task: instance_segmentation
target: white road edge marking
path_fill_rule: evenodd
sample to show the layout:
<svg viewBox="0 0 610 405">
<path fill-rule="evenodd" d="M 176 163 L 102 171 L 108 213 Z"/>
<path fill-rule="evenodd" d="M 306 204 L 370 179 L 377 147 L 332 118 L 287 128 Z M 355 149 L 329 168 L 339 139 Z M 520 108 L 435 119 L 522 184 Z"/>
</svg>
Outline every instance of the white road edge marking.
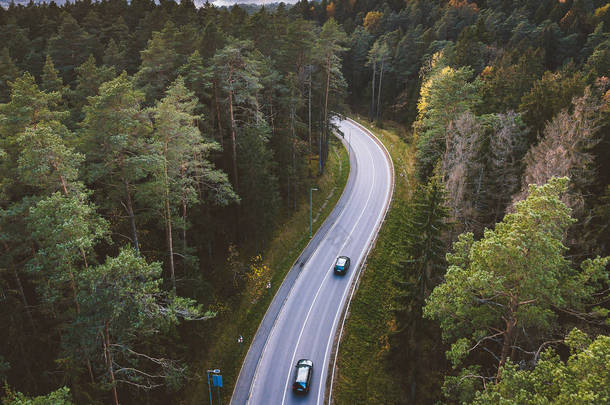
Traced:
<svg viewBox="0 0 610 405">
<path fill-rule="evenodd" d="M 249 404 L 256 382 L 258 375 L 258 370 L 262 360 L 266 352 L 268 345 L 272 338 L 276 330 L 275 326 L 280 320 L 283 313 L 284 306 L 283 304 L 274 322 L 271 327 L 271 330 L 264 345 L 255 370 L 252 382 L 251 382 L 248 395 L 246 402 L 247 405 Z M 318 254 L 320 246 L 322 246 L 322 242 L 325 241 L 337 224 L 339 224 L 341 219 L 346 211 L 343 209 L 324 237 L 307 260 L 307 264 L 313 261 L 314 257 Z M 291 289 L 293 289 L 299 281 L 305 269 L 303 269 L 295 281 Z M 290 293 L 285 300 L 286 301 L 288 300 Z M 353 159 L 357 160 L 356 155 Z M 341 195 L 339 199 L 340 200 L 343 195 Z M 324 282 L 324 278 L 322 282 Z"/>
<path fill-rule="evenodd" d="M 305 326 L 306 325 L 312 310 L 315 305 L 318 296 L 327 279 L 330 272 L 331 267 L 327 270 L 326 274 L 319 287 L 309 309 L 298 337 L 290 364 L 292 367 L 296 354 Z M 353 233 L 360 219 L 366 210 L 367 207 L 374 188 L 374 177 L 373 182 L 366 202 L 364 207 L 360 215 L 352 228 L 345 241 L 339 250 L 342 250 L 349 240 L 349 238 Z M 289 380 L 292 373 L 292 368 L 288 372 L 284 388 L 284 393 L 282 399 L 282 405 L 284 405 L 286 397 L 287 389 Z M 369 155 L 372 159 L 372 156 L 369 150 Z M 338 219 L 335 225 L 340 222 Z M 342 214 L 346 211 L 344 210 Z"/>
<path fill-rule="evenodd" d="M 389 174 L 388 186 L 390 189 L 389 197 L 386 201 L 386 208 L 380 214 L 376 222 L 379 226 L 379 229 L 375 228 L 371 234 L 380 230 L 380 226 L 379 217 L 383 215 L 385 218 L 385 216 L 389 210 L 389 205 L 393 196 L 394 189 L 393 178 L 393 163 L 389 152 L 383 143 L 369 130 L 360 124 L 356 125 L 350 120 L 345 120 L 351 125 L 361 130 L 366 133 L 367 132 L 375 138 L 374 141 L 385 156 L 389 161 L 389 171 L 385 174 Z M 339 332 L 339 336 L 335 353 L 335 359 L 333 363 L 333 368 L 330 383 L 328 405 L 331 405 L 332 401 L 332 392 L 339 349 L 342 334 L 347 316 L 347 313 L 342 320 L 341 328 Z M 355 286 L 351 290 L 349 301 L 345 304 L 346 306 L 345 310 L 347 311 L 351 302 L 353 295 L 356 290 Z M 371 242 L 366 252 L 367 257 L 372 247 L 372 243 Z M 328 361 L 325 355 L 325 364 Z M 336 323 L 336 318 L 332 325 Z M 319 395 L 318 397 L 318 403 L 319 401 Z"/>
<path fill-rule="evenodd" d="M 335 335 L 335 333 L 331 333 L 324 352 L 325 354 L 324 358 L 323 367 L 327 364 L 328 358 L 329 346 Z M 320 386 L 318 391 L 318 395 L 317 399 L 316 404 L 320 404 L 320 396 L 325 390 L 322 389 L 326 382 L 326 378 L 321 378 L 325 376 L 321 376 L 320 381 Z M 342 304 L 338 309 L 332 324 L 331 330 L 334 330 L 336 325 L 338 316 L 342 313 L 343 309 Z M 358 257 L 355 264 L 354 269 L 357 269 L 360 264 L 364 255 L 364 251 L 362 251 Z M 371 231 L 367 240 L 369 240 L 377 228 L 377 224 L 381 215 L 379 215 L 375 221 L 375 225 Z M 369 148 L 367 150 L 372 163 L 373 169 L 373 174 L 375 171 L 375 161 L 371 152 Z M 340 303 L 343 303 L 347 292 L 351 290 L 351 288 L 346 288 L 341 298 Z M 373 175 L 373 181 L 371 191 L 372 194 L 375 184 L 374 177 Z M 355 276 L 356 272 L 352 272 L 352 276 L 350 280 L 350 284 Z M 374 140 L 370 139 L 377 147 L 379 147 Z M 354 126 L 348 121 L 347 121 L 350 125 Z"/>
</svg>

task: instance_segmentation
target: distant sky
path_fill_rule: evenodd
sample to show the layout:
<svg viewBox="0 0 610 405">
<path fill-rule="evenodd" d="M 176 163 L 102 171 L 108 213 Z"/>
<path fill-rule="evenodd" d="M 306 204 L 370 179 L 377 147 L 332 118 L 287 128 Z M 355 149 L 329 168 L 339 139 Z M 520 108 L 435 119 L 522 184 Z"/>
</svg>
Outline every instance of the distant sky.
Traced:
<svg viewBox="0 0 610 405">
<path fill-rule="evenodd" d="M 279 0 L 210 0 L 210 2 L 217 6 L 230 6 L 237 3 L 244 4 L 264 4 L 279 3 Z M 284 3 L 289 4 L 293 4 L 297 2 L 297 0 L 284 0 Z M 205 0 L 203 0 L 200 2 L 205 3 Z"/>
</svg>

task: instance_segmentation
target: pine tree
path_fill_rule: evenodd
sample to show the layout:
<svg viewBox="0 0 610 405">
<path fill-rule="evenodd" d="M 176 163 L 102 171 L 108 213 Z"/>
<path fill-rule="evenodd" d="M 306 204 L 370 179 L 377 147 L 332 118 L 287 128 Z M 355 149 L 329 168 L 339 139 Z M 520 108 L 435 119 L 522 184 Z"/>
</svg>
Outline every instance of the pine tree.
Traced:
<svg viewBox="0 0 610 405">
<path fill-rule="evenodd" d="M 152 103 L 162 97 L 163 92 L 169 84 L 176 78 L 178 68 L 181 62 L 175 46 L 175 39 L 177 34 L 177 30 L 173 23 L 169 21 L 161 32 L 154 32 L 145 50 L 141 51 L 141 64 L 139 69 L 134 78 L 136 84 L 140 87 L 144 89 L 147 103 Z"/>
<path fill-rule="evenodd" d="M 184 246 L 186 246 L 186 223 L 187 208 L 198 201 L 197 187 L 203 185 L 206 190 L 210 190 L 214 200 L 223 205 L 237 199 L 231 188 L 226 175 L 220 171 L 214 169 L 212 164 L 207 159 L 209 153 L 219 149 L 215 142 L 205 142 L 196 124 L 197 116 L 193 115 L 198 101 L 193 93 L 187 90 L 183 79 L 179 77 L 168 89 L 164 98 L 158 102 L 153 111 L 154 127 L 153 137 L 159 156 L 160 163 L 156 171 L 157 196 L 162 195 L 158 205 L 164 219 L 171 280 L 174 293 L 176 292 L 176 281 L 174 259 L 174 249 L 175 211 L 178 206 L 181 210 L 182 234 Z"/>
<path fill-rule="evenodd" d="M 7 47 L 4 47 L 0 53 L 0 103 L 4 103 L 9 100 L 10 92 L 9 82 L 13 81 L 18 77 L 19 73 L 18 69 L 10 57 L 9 52 Z"/>
<path fill-rule="evenodd" d="M 50 194 L 59 190 L 66 196 L 82 190 L 82 186 L 78 181 L 78 167 L 84 159 L 83 155 L 76 152 L 71 148 L 66 146 L 66 142 L 73 137 L 67 128 L 57 121 L 50 121 L 41 123 L 27 128 L 18 140 L 21 150 L 18 162 L 19 166 L 20 179 L 23 183 L 37 188 L 46 194 Z"/>
<path fill-rule="evenodd" d="M 209 312 L 204 313 L 192 300 L 170 295 L 160 289 L 162 268 L 159 262 L 148 263 L 132 249 L 121 249 L 117 257 L 107 257 L 105 263 L 98 266 L 90 266 L 82 275 L 78 300 L 82 310 L 67 332 L 70 342 L 84 341 L 87 345 L 86 352 L 102 366 L 113 397 L 112 404 L 119 405 L 119 400 L 116 385 L 119 382 L 141 388 L 149 389 L 167 384 L 170 379 L 176 381 L 184 376 L 184 368 L 176 361 L 168 358 L 164 352 L 157 356 L 149 351 L 142 353 L 138 346 L 151 347 L 143 343 L 180 322 L 181 319 L 207 319 L 215 315 Z M 125 365 L 120 368 L 117 364 Z"/>
<path fill-rule="evenodd" d="M 61 78 L 58 74 L 59 73 L 55 68 L 51 56 L 47 55 L 41 79 L 41 90 L 48 92 L 57 92 L 62 95 L 64 89 L 63 82 Z"/>
<path fill-rule="evenodd" d="M 468 82 L 473 72 L 468 68 L 454 69 L 443 65 L 442 54 L 436 54 L 433 60 L 431 69 L 422 84 L 418 104 L 419 117 L 413 125 L 417 135 L 417 175 L 422 180 L 429 178 L 435 166 L 446 150 L 447 134 L 451 130 L 450 126 L 453 120 L 466 111 L 471 111 L 480 100 L 477 92 L 478 84 Z"/>
<path fill-rule="evenodd" d="M 106 48 L 102 59 L 104 64 L 109 67 L 113 67 L 116 71 L 120 72 L 126 69 L 126 64 L 125 51 L 120 49 L 114 39 L 110 39 Z"/>
<path fill-rule="evenodd" d="M 503 366 L 509 357 L 514 361 L 536 353 L 537 343 L 546 341 L 555 324 L 557 315 L 553 309 L 564 309 L 586 314 L 585 304 L 595 304 L 600 297 L 593 295 L 605 278 L 605 268 L 610 258 L 599 258 L 583 261 L 580 272 L 573 270 L 564 255 L 566 249 L 561 240 L 573 221 L 568 207 L 560 201 L 560 195 L 566 191 L 568 180 L 554 178 L 542 186 L 531 185 L 528 198 L 518 203 L 514 213 L 509 214 L 492 230 L 487 228 L 482 239 L 475 241 L 471 233 L 462 234 L 454 245 L 454 252 L 446 257 L 449 263 L 444 283 L 436 287 L 426 302 L 424 317 L 439 320 L 444 340 L 452 342 L 451 349 L 446 353 L 456 369 L 472 353 L 483 349 L 493 353 L 498 363 L 493 379 L 499 382 Z"/>
<path fill-rule="evenodd" d="M 212 75 L 210 71 L 205 68 L 203 59 L 198 51 L 195 51 L 188 59 L 186 63 L 179 68 L 178 72 L 183 78 L 186 86 L 198 99 L 199 103 L 195 111 L 199 114 L 204 113 L 204 106 L 202 103 L 205 101 L 209 101 L 211 96 L 210 91 L 211 87 Z"/>
<path fill-rule="evenodd" d="M 221 90 L 226 96 L 226 102 L 230 119 L 233 177 L 233 187 L 239 193 L 237 145 L 238 133 L 246 123 L 254 124 L 261 120 L 257 95 L 262 87 L 260 83 L 260 74 L 258 70 L 258 61 L 251 56 L 252 42 L 246 41 L 230 40 L 229 44 L 222 49 L 216 52 L 212 61 L 211 69 Z"/>
<path fill-rule="evenodd" d="M 81 272 L 88 267 L 94 247 L 108 233 L 108 223 L 97 214 L 94 206 L 87 201 L 87 195 L 80 193 L 73 193 L 66 195 L 56 192 L 33 205 L 30 209 L 26 220 L 27 228 L 37 248 L 34 255 L 28 264 L 29 270 L 37 274 L 36 283 L 40 295 L 52 308 L 56 304 L 61 304 L 64 297 L 70 296 L 78 313 L 80 309 L 77 297 Z"/>
<path fill-rule="evenodd" d="M 48 93 L 40 91 L 32 74 L 26 73 L 10 84 L 11 90 L 10 101 L 5 104 L 0 104 L 0 147 L 6 155 L 0 162 L 0 176 L 3 180 L 1 184 L 3 188 L 2 192 L 8 197 L 7 201 L 17 201 L 22 198 L 24 192 L 15 181 L 18 177 L 17 172 L 17 159 L 20 153 L 19 138 L 27 127 L 34 126 L 43 122 L 60 121 L 66 117 L 66 113 L 57 109 L 60 99 L 59 93 Z"/>
<path fill-rule="evenodd" d="M 320 157 L 320 169 L 322 170 L 326 163 L 328 153 L 330 130 L 330 123 L 329 110 L 335 111 L 340 105 L 345 86 L 344 79 L 340 69 L 341 59 L 339 54 L 347 49 L 341 45 L 347 41 L 346 35 L 334 18 L 330 18 L 323 26 L 320 35 L 316 48 L 319 53 L 318 57 L 324 73 L 325 87 L 324 97 L 323 122 Z M 334 97 L 331 99 L 331 92 Z"/>
<path fill-rule="evenodd" d="M 93 55 L 89 55 L 88 59 L 82 64 L 75 69 L 76 75 L 74 82 L 74 89 L 70 91 L 69 96 L 71 108 L 71 119 L 74 126 L 82 121 L 84 117 L 83 108 L 87 103 L 88 98 L 96 96 L 102 83 L 109 81 L 115 77 L 115 71 L 114 67 L 102 66 L 97 66 Z"/>
<path fill-rule="evenodd" d="M 63 12 L 61 17 L 62 21 L 57 33 L 48 40 L 48 54 L 52 57 L 55 64 L 65 82 L 70 83 L 74 78 L 75 72 L 75 68 L 84 62 L 90 53 L 90 36 L 83 30 L 75 19 L 67 12 Z"/>
<path fill-rule="evenodd" d="M 82 124 L 84 139 L 80 147 L 87 157 L 85 172 L 85 177 L 98 188 L 102 200 L 101 206 L 113 212 L 125 208 L 129 221 L 133 246 L 138 252 L 139 246 L 133 198 L 138 182 L 147 175 L 150 155 L 146 148 L 146 140 L 152 130 L 150 121 L 141 107 L 144 98 L 142 93 L 135 90 L 127 75 L 123 73 L 118 77 L 101 85 L 97 96 L 90 97 L 88 105 L 84 107 L 85 118 Z"/>
</svg>

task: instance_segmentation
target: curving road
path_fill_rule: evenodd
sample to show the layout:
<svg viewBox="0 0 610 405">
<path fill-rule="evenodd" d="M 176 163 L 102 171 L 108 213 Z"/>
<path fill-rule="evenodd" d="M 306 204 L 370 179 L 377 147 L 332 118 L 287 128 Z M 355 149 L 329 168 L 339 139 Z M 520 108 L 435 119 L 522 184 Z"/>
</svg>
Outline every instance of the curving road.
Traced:
<svg viewBox="0 0 610 405">
<path fill-rule="evenodd" d="M 332 365 L 336 350 L 334 346 L 337 329 L 342 327 L 344 306 L 350 297 L 353 284 L 358 277 L 360 268 L 375 238 L 388 208 L 393 190 L 393 171 L 390 156 L 380 142 L 352 120 L 341 120 L 336 122 L 345 136 L 344 142 L 350 149 L 350 175 L 344 192 L 335 208 L 291 269 L 270 306 L 249 349 L 236 384 L 231 401 L 233 405 L 249 404 L 254 405 L 322 404 L 329 400 L 327 385 L 333 372 Z M 305 396 L 295 396 L 291 391 L 296 361 L 302 358 L 313 359 L 314 371 L 309 394 Z M 335 276 L 332 270 L 335 260 L 340 254 L 351 257 L 351 266 L 346 276 Z"/>
</svg>

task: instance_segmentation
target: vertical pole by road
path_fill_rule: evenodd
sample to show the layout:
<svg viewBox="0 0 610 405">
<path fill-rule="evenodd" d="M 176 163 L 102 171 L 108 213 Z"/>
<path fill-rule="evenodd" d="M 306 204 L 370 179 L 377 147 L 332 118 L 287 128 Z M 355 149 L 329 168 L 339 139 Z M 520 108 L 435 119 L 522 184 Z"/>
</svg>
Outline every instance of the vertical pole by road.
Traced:
<svg viewBox="0 0 610 405">
<path fill-rule="evenodd" d="M 209 397 L 210 405 L 212 405 L 212 398 L 210 382 L 209 375 L 210 373 L 214 373 L 216 374 L 220 373 L 220 369 L 211 369 L 213 370 L 208 370 L 206 371 L 207 377 L 208 387 L 209 393 Z"/>
<path fill-rule="evenodd" d="M 312 223 L 312 197 L 313 191 L 317 191 L 319 189 L 315 188 L 310 188 L 310 238 L 312 238 L 312 232 L 313 228 Z"/>
</svg>

